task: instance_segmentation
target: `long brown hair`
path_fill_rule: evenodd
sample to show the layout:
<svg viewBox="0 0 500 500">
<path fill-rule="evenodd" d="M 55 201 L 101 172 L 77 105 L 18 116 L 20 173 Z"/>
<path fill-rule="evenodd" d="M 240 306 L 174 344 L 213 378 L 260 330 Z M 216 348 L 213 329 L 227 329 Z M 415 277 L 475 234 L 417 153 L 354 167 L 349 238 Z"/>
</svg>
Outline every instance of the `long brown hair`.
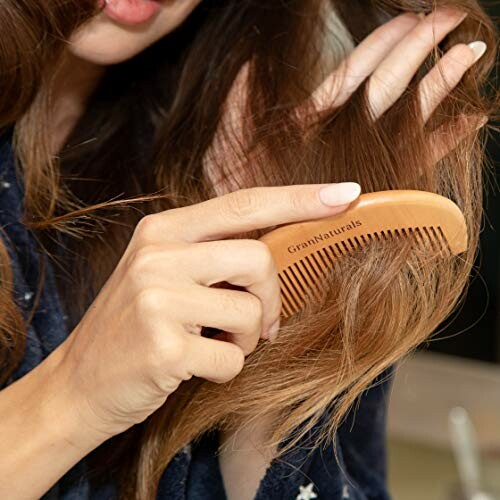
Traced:
<svg viewBox="0 0 500 500">
<path fill-rule="evenodd" d="M 469 232 L 469 248 L 462 256 L 436 260 L 431 254 L 412 252 L 405 242 L 378 243 L 346 258 L 332 271 L 328 296 L 323 304 L 309 306 L 300 315 L 283 324 L 276 343 L 262 342 L 248 358 L 242 374 L 224 386 L 196 379 L 182 385 L 153 416 L 120 439 L 139 444 L 120 454 L 122 495 L 127 498 L 153 499 L 162 472 L 179 449 L 211 428 L 238 428 L 266 415 L 281 415 L 273 424 L 270 446 L 288 439 L 280 454 L 295 444 L 327 411 L 329 419 L 316 443 L 332 437 L 349 408 L 377 376 L 430 336 L 455 307 L 466 286 L 476 252 L 482 209 L 483 152 L 479 132 L 472 132 L 436 163 L 428 138 L 431 131 L 458 123 L 466 116 L 491 115 L 496 97 L 484 92 L 483 84 L 494 60 L 495 32 L 491 21 L 475 0 L 440 1 L 469 12 L 466 21 L 438 46 L 397 104 L 375 122 L 371 120 L 363 84 L 343 106 L 323 112 L 306 130 L 296 114 L 297 105 L 305 101 L 324 70 L 325 49 L 338 61 L 354 44 L 391 16 L 407 11 L 427 13 L 437 6 L 434 0 L 335 0 L 332 4 L 350 36 L 336 36 L 324 16 L 324 2 L 317 0 L 290 0 L 279 2 L 212 0 L 203 2 L 182 27 L 128 62 L 109 69 L 58 159 L 50 156 L 46 138 L 41 135 L 50 105 L 50 80 L 43 69 L 53 68 L 63 50 L 61 42 L 93 9 L 77 1 L 18 1 L 1 5 L 0 24 L 11 22 L 1 33 L 13 33 L 9 43 L 1 46 L 0 78 L 26 48 L 44 36 L 39 52 L 23 64 L 7 94 L 0 97 L 3 125 L 15 123 L 17 153 L 26 183 L 26 221 L 42 241 L 56 241 L 60 230 L 68 233 L 63 253 L 55 244 L 52 253 L 75 270 L 70 277 L 60 272 L 60 283 L 70 280 L 76 295 L 64 296 L 76 323 L 115 266 L 139 217 L 144 213 L 183 206 L 215 196 L 202 164 L 219 128 L 225 99 L 240 69 L 248 62 L 249 82 L 245 105 L 246 145 L 242 152 L 231 129 L 221 130 L 248 174 L 242 186 L 359 181 L 364 192 L 403 188 L 432 191 L 453 199 L 465 214 Z M 429 123 L 423 127 L 416 89 L 423 75 L 454 43 L 484 40 L 490 49 L 439 107 Z M 7 254 L 2 255 L 1 333 L 6 378 L 23 354 L 21 323 L 10 319 L 15 308 L 10 290 Z M 154 193 L 167 195 L 138 205 L 108 205 L 106 201 L 127 199 Z M 220 158 L 216 168 L 229 176 L 228 167 Z"/>
</svg>

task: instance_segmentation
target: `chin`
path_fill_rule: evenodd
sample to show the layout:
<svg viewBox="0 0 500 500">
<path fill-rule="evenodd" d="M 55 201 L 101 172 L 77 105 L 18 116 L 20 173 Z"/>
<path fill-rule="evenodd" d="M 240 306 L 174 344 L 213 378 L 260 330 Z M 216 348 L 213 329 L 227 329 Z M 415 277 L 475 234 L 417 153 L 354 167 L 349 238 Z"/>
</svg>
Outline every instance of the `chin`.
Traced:
<svg viewBox="0 0 500 500">
<path fill-rule="evenodd" d="M 99 65 L 111 65 L 120 63 L 133 57 L 142 51 L 161 37 L 155 32 L 156 30 L 132 28 L 121 26 L 98 15 L 95 19 L 83 26 L 70 38 L 69 49 L 72 54 L 88 62 Z"/>
<path fill-rule="evenodd" d="M 181 0 L 183 1 L 165 2 L 156 16 L 152 17 L 149 21 L 135 25 L 122 24 L 114 20 L 103 11 L 78 29 L 70 39 L 70 50 L 72 54 L 88 62 L 100 65 L 108 65 L 117 64 L 133 57 L 175 29 L 186 19 L 201 0 Z"/>
</svg>

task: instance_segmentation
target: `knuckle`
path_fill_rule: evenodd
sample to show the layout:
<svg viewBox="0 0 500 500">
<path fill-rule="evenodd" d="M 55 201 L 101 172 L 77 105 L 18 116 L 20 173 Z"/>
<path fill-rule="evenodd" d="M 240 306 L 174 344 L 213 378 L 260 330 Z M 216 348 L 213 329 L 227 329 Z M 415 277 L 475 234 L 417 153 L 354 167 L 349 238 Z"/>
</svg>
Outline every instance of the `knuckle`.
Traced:
<svg viewBox="0 0 500 500">
<path fill-rule="evenodd" d="M 372 76 L 371 80 L 378 91 L 387 93 L 389 95 L 395 92 L 406 88 L 406 83 L 393 68 L 383 68 L 378 71 Z M 407 72 L 409 73 L 413 70 L 410 67 Z M 409 64 L 406 61 L 404 64 L 405 65 Z"/>
<path fill-rule="evenodd" d="M 257 190 L 254 188 L 246 188 L 235 191 L 227 195 L 227 205 L 232 215 L 244 219 L 251 218 L 259 208 L 260 200 Z"/>
<path fill-rule="evenodd" d="M 263 317 L 263 305 L 260 299 L 253 295 L 249 294 L 248 295 L 247 303 L 245 308 L 246 310 L 245 312 L 248 317 L 249 323 L 252 331 L 260 331 L 262 323 Z"/>
<path fill-rule="evenodd" d="M 264 243 L 255 239 L 256 243 L 256 251 L 255 256 L 257 267 L 260 271 L 261 276 L 265 279 L 277 273 L 277 270 L 273 255 L 269 247 Z"/>
<path fill-rule="evenodd" d="M 305 191 L 298 189 L 294 189 L 289 192 L 288 199 L 288 203 L 292 212 L 300 214 L 305 212 L 311 205 L 311 195 L 316 198 L 316 193 L 312 194 L 313 193 L 309 191 Z"/>
<path fill-rule="evenodd" d="M 150 241 L 154 239 L 158 234 L 159 229 L 159 225 L 158 218 L 156 214 L 152 214 L 143 217 L 136 226 L 134 233 L 134 238 L 143 241 Z"/>
<path fill-rule="evenodd" d="M 147 370 L 152 374 L 154 378 L 163 381 L 166 375 L 170 385 L 172 380 L 176 380 L 180 383 L 181 380 L 187 380 L 193 376 L 186 368 L 186 362 L 188 355 L 188 347 L 186 339 L 181 335 L 160 329 L 151 332 L 148 339 L 147 349 L 144 354 L 147 366 Z M 166 387 L 162 387 L 162 391 L 170 392 L 172 391 L 165 391 Z M 175 391 L 175 387 L 170 389 Z"/>
<path fill-rule="evenodd" d="M 372 37 L 371 39 L 374 47 L 375 46 L 384 45 L 389 42 L 391 41 L 391 37 L 392 33 L 390 33 L 388 29 L 383 29 L 383 26 L 376 28 L 376 30 L 372 33 Z"/>
<path fill-rule="evenodd" d="M 220 294 L 217 306 L 220 306 L 221 311 L 222 310 L 232 311 L 236 314 L 244 314 L 246 309 L 246 303 L 243 299 L 243 295 L 246 295 L 246 293 L 241 291 L 227 291 L 227 293 Z"/>
<path fill-rule="evenodd" d="M 169 301 L 165 290 L 158 288 L 147 288 L 140 291 L 136 296 L 134 301 L 134 305 L 138 314 L 156 314 L 165 309 L 165 303 Z"/>
<path fill-rule="evenodd" d="M 447 54 L 441 58 L 437 64 L 422 81 L 419 88 L 425 97 L 439 97 L 446 93 L 451 91 L 454 86 L 458 83 L 467 69 L 474 61 L 474 57 L 470 48 L 464 44 L 454 46 Z"/>
<path fill-rule="evenodd" d="M 229 357 L 226 351 L 221 349 L 218 349 L 213 351 L 213 363 L 214 369 L 218 372 L 222 371 L 226 366 L 229 360 Z"/>
<path fill-rule="evenodd" d="M 399 34 L 399 30 L 395 28 L 398 28 L 392 24 L 390 25 L 384 25 L 380 26 L 373 32 L 372 37 L 372 46 L 385 46 L 389 44 L 394 44 Z M 406 20 L 400 19 L 398 24 L 400 24 Z"/>
<path fill-rule="evenodd" d="M 406 89 L 406 82 L 400 79 L 396 78 L 392 72 L 387 71 L 383 74 L 373 75 L 370 79 L 368 85 L 368 99 L 371 106 L 379 114 L 385 111 Z"/>
<path fill-rule="evenodd" d="M 187 340 L 183 335 L 175 334 L 165 335 L 163 331 L 156 335 L 156 339 L 155 343 L 157 347 L 156 349 L 163 367 L 167 364 L 172 365 L 181 364 L 186 360 L 187 350 Z"/>
<path fill-rule="evenodd" d="M 144 245 L 136 249 L 132 252 L 127 260 L 127 269 L 129 273 L 134 274 L 141 274 L 144 272 L 145 268 L 149 266 L 156 257 L 156 248 L 152 245 Z"/>
</svg>

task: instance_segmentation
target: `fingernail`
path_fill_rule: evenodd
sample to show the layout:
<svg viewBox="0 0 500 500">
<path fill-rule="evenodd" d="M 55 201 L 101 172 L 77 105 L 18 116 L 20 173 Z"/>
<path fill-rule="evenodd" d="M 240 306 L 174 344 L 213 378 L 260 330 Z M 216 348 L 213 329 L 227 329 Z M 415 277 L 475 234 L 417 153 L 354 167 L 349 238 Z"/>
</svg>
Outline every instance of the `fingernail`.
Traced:
<svg viewBox="0 0 500 500">
<path fill-rule="evenodd" d="M 272 341 L 276 340 L 277 336 L 280 326 L 280 320 L 278 319 L 277 321 L 272 324 L 268 331 L 268 337 L 270 341 Z"/>
<path fill-rule="evenodd" d="M 486 43 L 482 41 L 475 41 L 468 44 L 468 47 L 473 51 L 474 55 L 474 62 L 478 61 L 486 51 L 487 47 Z"/>
<path fill-rule="evenodd" d="M 320 189 L 319 193 L 319 197 L 322 203 L 329 206 L 334 206 L 346 204 L 351 202 L 357 198 L 360 195 L 361 189 L 360 185 L 354 182 L 345 182 L 343 183 L 331 184 Z"/>
</svg>

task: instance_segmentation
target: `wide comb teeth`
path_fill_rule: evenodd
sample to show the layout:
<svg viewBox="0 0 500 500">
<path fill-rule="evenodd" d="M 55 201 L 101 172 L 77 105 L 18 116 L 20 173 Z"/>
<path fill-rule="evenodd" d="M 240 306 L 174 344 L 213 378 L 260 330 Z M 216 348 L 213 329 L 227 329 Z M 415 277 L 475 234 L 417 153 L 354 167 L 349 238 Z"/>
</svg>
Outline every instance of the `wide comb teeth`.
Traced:
<svg viewBox="0 0 500 500">
<path fill-rule="evenodd" d="M 260 239 L 270 247 L 277 266 L 281 289 L 282 315 L 287 318 L 299 312 L 308 301 L 322 302 L 325 297 L 329 272 L 347 255 L 360 250 L 373 242 L 385 242 L 397 239 L 410 240 L 413 248 L 442 258 L 465 251 L 467 244 L 467 234 L 465 220 L 460 210 L 451 200 L 432 193 L 417 191 L 385 191 L 362 195 L 343 213 L 329 218 L 284 226 L 269 232 Z"/>
</svg>

